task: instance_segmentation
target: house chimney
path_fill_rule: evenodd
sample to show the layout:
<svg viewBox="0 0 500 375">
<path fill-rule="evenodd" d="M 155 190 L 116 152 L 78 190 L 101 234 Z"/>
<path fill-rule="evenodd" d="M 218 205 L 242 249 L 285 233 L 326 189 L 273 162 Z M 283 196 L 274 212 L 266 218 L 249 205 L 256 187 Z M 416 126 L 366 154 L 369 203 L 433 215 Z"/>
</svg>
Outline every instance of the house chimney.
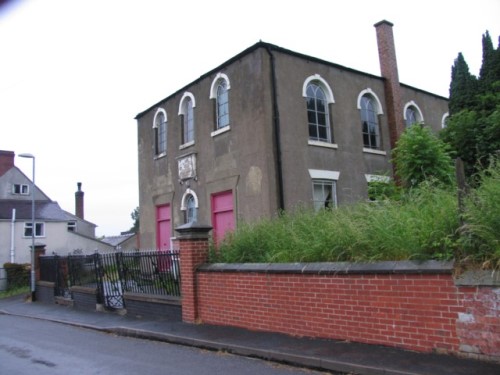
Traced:
<svg viewBox="0 0 500 375">
<path fill-rule="evenodd" d="M 75 215 L 83 220 L 84 218 L 84 193 L 81 189 L 82 184 L 83 183 L 79 182 L 77 184 L 78 190 L 75 194 Z"/>
<path fill-rule="evenodd" d="M 374 25 L 376 29 L 381 75 L 385 79 L 384 86 L 387 110 L 387 114 L 390 136 L 391 148 L 394 148 L 398 139 L 404 131 L 403 112 L 400 86 L 397 63 L 394 39 L 393 34 L 393 23 L 383 20 Z"/>
<path fill-rule="evenodd" d="M 15 153 L 12 151 L 8 151 L 0 150 L 0 176 L 1 176 L 14 166 L 14 161 Z"/>
</svg>

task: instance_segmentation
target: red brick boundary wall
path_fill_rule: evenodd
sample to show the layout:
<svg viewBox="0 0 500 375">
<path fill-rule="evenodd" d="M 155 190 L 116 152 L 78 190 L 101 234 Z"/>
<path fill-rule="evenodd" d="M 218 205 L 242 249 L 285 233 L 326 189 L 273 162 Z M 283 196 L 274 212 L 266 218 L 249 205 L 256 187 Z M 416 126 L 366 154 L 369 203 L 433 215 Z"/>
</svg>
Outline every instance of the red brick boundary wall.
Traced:
<svg viewBox="0 0 500 375">
<path fill-rule="evenodd" d="M 500 283 L 470 286 L 470 279 L 457 284 L 453 276 L 453 262 L 382 262 L 362 264 L 355 263 L 253 264 L 206 264 L 208 253 L 208 239 L 181 237 L 179 239 L 182 285 L 183 321 L 233 326 L 256 330 L 279 332 L 292 335 L 326 338 L 392 346 L 423 352 L 439 352 L 460 354 L 477 358 L 500 361 Z"/>
</svg>

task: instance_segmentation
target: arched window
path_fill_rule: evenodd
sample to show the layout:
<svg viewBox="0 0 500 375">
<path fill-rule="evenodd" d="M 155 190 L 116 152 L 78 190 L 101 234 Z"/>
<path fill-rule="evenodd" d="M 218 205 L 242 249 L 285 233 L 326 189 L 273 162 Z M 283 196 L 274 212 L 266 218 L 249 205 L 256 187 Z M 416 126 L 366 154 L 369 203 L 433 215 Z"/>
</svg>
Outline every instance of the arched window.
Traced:
<svg viewBox="0 0 500 375">
<path fill-rule="evenodd" d="M 167 119 L 166 112 L 162 109 L 158 109 L 155 115 L 154 120 L 153 126 L 155 147 L 155 156 L 161 156 L 166 154 L 167 148 Z"/>
<path fill-rule="evenodd" d="M 310 77 L 305 81 L 303 89 L 303 94 L 306 98 L 307 115 L 308 123 L 309 140 L 331 143 L 333 142 L 329 112 L 329 104 L 334 102 L 333 99 L 333 95 L 328 85 L 318 74 L 314 76 Z"/>
<path fill-rule="evenodd" d="M 195 200 L 193 196 L 194 195 L 188 195 L 186 199 L 186 223 L 189 223 L 197 221 L 197 209 L 195 205 Z"/>
<path fill-rule="evenodd" d="M 197 221 L 198 199 L 194 191 L 188 188 L 184 194 L 182 198 L 181 205 L 181 210 L 185 212 L 185 223 L 189 223 Z"/>
<path fill-rule="evenodd" d="M 363 141 L 363 147 L 371 149 L 380 149 L 380 128 L 378 120 L 378 115 L 382 113 L 380 103 L 377 97 L 376 97 L 370 89 L 363 91 L 358 99 L 358 108 L 360 109 Z"/>
<path fill-rule="evenodd" d="M 416 103 L 412 101 L 406 104 L 404 110 L 404 116 L 405 124 L 406 128 L 407 128 L 414 124 L 420 124 L 424 122 L 423 118 L 422 113 Z"/>
<path fill-rule="evenodd" d="M 448 123 L 449 118 L 449 114 L 448 112 L 444 114 L 441 121 L 441 126 L 442 128 L 446 128 Z"/>
<path fill-rule="evenodd" d="M 217 129 L 224 127 L 229 125 L 229 109 L 228 94 L 226 81 L 222 80 L 219 84 L 217 90 Z"/>
<path fill-rule="evenodd" d="M 190 92 L 186 92 L 181 99 L 179 110 L 179 114 L 182 118 L 182 143 L 185 144 L 194 142 L 195 129 L 194 128 L 194 112 L 195 102 L 194 97 Z"/>
<path fill-rule="evenodd" d="M 229 126 L 230 121 L 229 112 L 229 95 L 230 83 L 227 75 L 222 73 L 218 73 L 212 83 L 210 93 L 210 99 L 215 99 L 215 130 L 221 129 Z"/>
</svg>

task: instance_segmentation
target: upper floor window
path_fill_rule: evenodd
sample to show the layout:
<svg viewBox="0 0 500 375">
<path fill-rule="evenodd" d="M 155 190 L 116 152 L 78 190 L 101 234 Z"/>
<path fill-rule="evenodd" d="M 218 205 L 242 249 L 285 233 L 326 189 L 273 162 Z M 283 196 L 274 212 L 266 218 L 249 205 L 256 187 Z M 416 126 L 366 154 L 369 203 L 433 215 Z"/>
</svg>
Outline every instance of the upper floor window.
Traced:
<svg viewBox="0 0 500 375">
<path fill-rule="evenodd" d="M 194 127 L 194 113 L 195 101 L 194 97 L 190 92 L 186 92 L 181 99 L 179 111 L 179 115 L 181 115 L 182 119 L 182 143 L 184 144 L 193 143 L 194 141 L 195 130 Z"/>
<path fill-rule="evenodd" d="M 155 115 L 153 129 L 154 129 L 155 147 L 155 155 L 160 156 L 165 155 L 167 150 L 167 119 L 166 112 L 162 109 L 158 109 Z"/>
<path fill-rule="evenodd" d="M 71 232 L 76 232 L 77 224 L 77 222 L 75 221 L 68 221 L 67 226 L 67 230 Z"/>
<path fill-rule="evenodd" d="M 229 110 L 229 98 L 230 82 L 227 76 L 222 73 L 218 73 L 212 83 L 210 91 L 210 99 L 215 99 L 215 130 L 218 134 L 217 130 L 222 129 L 227 130 L 230 123 Z"/>
<path fill-rule="evenodd" d="M 363 140 L 363 147 L 371 149 L 380 149 L 380 128 L 377 115 L 382 114 L 380 102 L 374 93 L 369 89 L 363 91 L 358 99 L 358 108 L 360 108 Z"/>
<path fill-rule="evenodd" d="M 35 237 L 44 237 L 45 235 L 45 230 L 44 223 L 36 222 L 35 223 Z M 27 222 L 25 223 L 24 224 L 24 237 L 32 237 L 32 231 L 33 227 L 32 222 Z"/>
<path fill-rule="evenodd" d="M 315 75 L 305 80 L 303 88 L 303 96 L 306 97 L 306 103 L 308 124 L 309 140 L 323 142 L 332 143 L 333 139 L 330 120 L 329 109 L 329 104 L 334 102 L 333 99 L 333 95 L 327 83 L 319 75 Z"/>
<path fill-rule="evenodd" d="M 404 116 L 405 124 L 406 128 L 407 128 L 414 124 L 419 124 L 424 122 L 423 118 L 422 113 L 416 103 L 412 101 L 406 104 L 404 110 Z"/>
<path fill-rule="evenodd" d="M 13 194 L 24 195 L 29 195 L 29 186 L 25 184 L 13 184 L 12 192 Z"/>
<path fill-rule="evenodd" d="M 442 128 L 446 128 L 448 123 L 449 118 L 449 114 L 448 112 L 444 114 L 441 121 L 441 126 Z"/>
</svg>

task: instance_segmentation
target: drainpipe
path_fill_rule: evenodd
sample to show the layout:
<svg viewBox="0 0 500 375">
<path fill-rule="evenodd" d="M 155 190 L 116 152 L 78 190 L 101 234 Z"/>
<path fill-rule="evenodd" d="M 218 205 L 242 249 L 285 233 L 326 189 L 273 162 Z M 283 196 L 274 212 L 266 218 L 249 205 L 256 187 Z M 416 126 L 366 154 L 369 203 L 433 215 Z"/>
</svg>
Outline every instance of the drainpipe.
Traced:
<svg viewBox="0 0 500 375">
<path fill-rule="evenodd" d="M 280 138 L 280 122 L 278 106 L 277 101 L 276 83 L 276 79 L 275 58 L 273 54 L 269 45 L 266 45 L 265 48 L 270 57 L 271 69 L 271 94 L 273 117 L 273 124 L 274 136 L 276 152 L 276 159 L 278 190 L 278 204 L 280 211 L 285 210 L 284 199 L 283 174 L 282 165 L 282 158 Z"/>
<path fill-rule="evenodd" d="M 11 238 L 10 257 L 10 263 L 15 263 L 15 228 L 16 214 L 16 210 L 14 207 L 12 210 L 11 233 Z"/>
</svg>

